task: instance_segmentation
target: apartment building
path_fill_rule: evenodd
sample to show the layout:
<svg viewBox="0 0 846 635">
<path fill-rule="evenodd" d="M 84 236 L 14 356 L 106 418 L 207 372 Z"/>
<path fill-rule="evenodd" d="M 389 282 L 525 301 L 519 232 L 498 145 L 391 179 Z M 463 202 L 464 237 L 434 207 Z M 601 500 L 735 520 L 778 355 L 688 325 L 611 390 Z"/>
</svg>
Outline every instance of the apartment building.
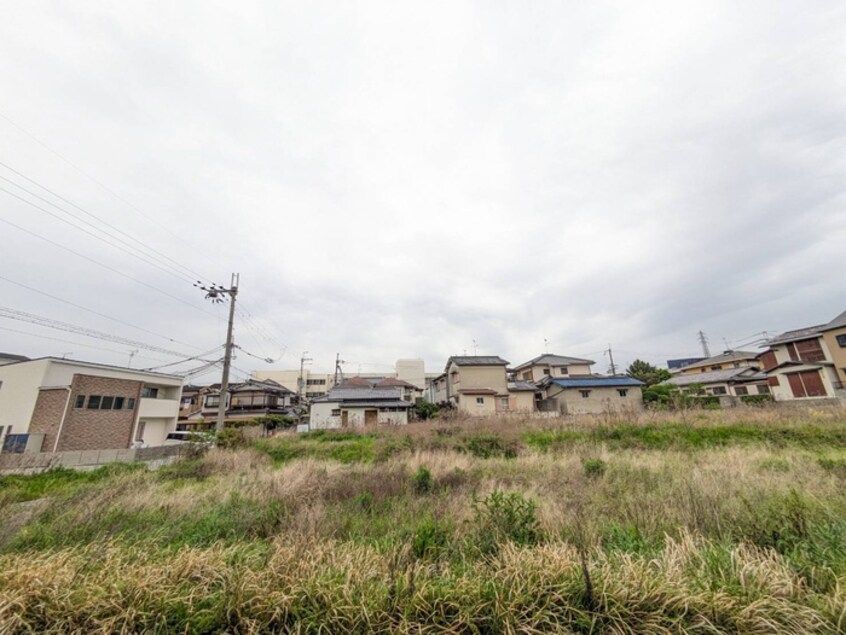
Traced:
<svg viewBox="0 0 846 635">
<path fill-rule="evenodd" d="M 73 450 L 122 449 L 138 445 L 154 446 L 163 444 L 167 434 L 176 429 L 183 378 L 167 374 L 147 372 L 94 363 L 51 357 L 14 362 L 0 366 L 0 435 L 4 452 L 51 452 Z"/>
</svg>

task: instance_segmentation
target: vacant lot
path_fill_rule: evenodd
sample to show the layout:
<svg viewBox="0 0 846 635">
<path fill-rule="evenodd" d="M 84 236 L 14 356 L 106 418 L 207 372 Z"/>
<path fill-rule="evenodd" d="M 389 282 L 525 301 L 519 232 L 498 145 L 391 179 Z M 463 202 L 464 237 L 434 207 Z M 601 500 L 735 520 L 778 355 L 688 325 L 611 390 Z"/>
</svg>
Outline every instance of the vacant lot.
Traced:
<svg viewBox="0 0 846 635">
<path fill-rule="evenodd" d="M 113 466 L 89 473 L 56 471 L 37 476 L 0 478 L 0 523 L 12 529 L 0 533 L 0 632 L 214 632 L 711 633 L 837 633 L 846 630 L 846 416 L 842 410 L 749 410 L 641 416 L 637 419 L 440 421 L 396 429 L 280 436 L 237 449 L 219 449 L 151 473 L 139 466 Z"/>
</svg>

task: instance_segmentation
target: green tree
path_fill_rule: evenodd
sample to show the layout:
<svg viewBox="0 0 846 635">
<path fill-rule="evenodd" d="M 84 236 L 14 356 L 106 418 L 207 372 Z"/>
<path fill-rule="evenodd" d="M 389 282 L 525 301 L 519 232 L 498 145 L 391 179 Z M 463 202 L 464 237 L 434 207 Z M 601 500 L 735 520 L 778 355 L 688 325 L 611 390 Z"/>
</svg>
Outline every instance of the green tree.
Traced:
<svg viewBox="0 0 846 635">
<path fill-rule="evenodd" d="M 660 369 L 640 359 L 636 359 L 626 370 L 626 375 L 632 378 L 642 381 L 648 386 L 659 384 L 670 379 L 671 375 L 669 371 L 665 369 Z"/>
</svg>

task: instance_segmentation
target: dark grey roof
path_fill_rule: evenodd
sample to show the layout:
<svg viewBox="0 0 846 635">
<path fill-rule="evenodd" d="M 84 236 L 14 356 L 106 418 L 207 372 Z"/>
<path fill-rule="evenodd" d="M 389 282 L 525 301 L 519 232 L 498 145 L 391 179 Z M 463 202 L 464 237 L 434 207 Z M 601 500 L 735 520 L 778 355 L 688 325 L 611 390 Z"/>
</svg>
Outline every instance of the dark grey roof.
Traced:
<svg viewBox="0 0 846 635">
<path fill-rule="evenodd" d="M 825 331 L 834 329 L 838 328 L 842 328 L 846 327 L 846 310 L 823 327 Z"/>
<path fill-rule="evenodd" d="M 447 361 L 446 368 L 448 369 L 450 364 L 454 363 L 459 366 L 489 366 L 493 365 L 500 366 L 507 366 L 509 362 L 497 356 L 451 356 Z"/>
<path fill-rule="evenodd" d="M 820 335 L 821 331 L 827 327 L 827 325 L 817 325 L 815 326 L 802 328 L 785 332 L 766 342 L 763 347 L 771 347 L 775 345 L 812 338 Z"/>
<path fill-rule="evenodd" d="M 710 371 L 702 373 L 680 374 L 673 376 L 667 383 L 678 386 L 685 386 L 695 384 L 703 384 L 723 382 L 752 381 L 763 379 L 764 375 L 749 367 L 741 367 L 715 371 Z"/>
<path fill-rule="evenodd" d="M 262 391 L 285 394 L 294 394 L 294 392 L 278 383 L 272 380 L 255 380 L 253 379 L 231 386 L 229 392 Z"/>
<path fill-rule="evenodd" d="M 537 365 L 566 366 L 580 364 L 587 364 L 591 365 L 595 363 L 593 360 L 567 356 L 563 356 L 554 354 L 543 354 L 512 369 L 516 371 L 529 367 Z"/>
<path fill-rule="evenodd" d="M 712 365 L 737 361 L 752 360 L 758 357 L 760 353 L 752 351 L 726 351 L 721 354 L 704 359 L 701 361 L 684 366 L 681 370 L 687 370 L 695 368 L 707 367 Z"/>
<path fill-rule="evenodd" d="M 537 391 L 538 387 L 534 384 L 530 382 L 526 381 L 515 381 L 513 382 L 508 382 L 507 387 L 508 391 L 516 392 L 523 391 Z"/>
<path fill-rule="evenodd" d="M 0 359 L 6 360 L 19 361 L 29 361 L 30 358 L 25 356 L 16 354 L 0 352 Z"/>
<path fill-rule="evenodd" d="M 633 387 L 639 387 L 645 385 L 644 382 L 628 377 L 623 376 L 619 377 L 615 377 L 553 378 L 548 381 L 563 388 L 580 388 L 603 387 L 616 387 L 620 386 Z"/>
<path fill-rule="evenodd" d="M 370 402 L 366 401 L 348 401 L 346 400 L 340 403 L 340 407 L 345 408 L 358 408 L 362 407 L 381 408 L 385 407 L 406 408 L 410 408 L 413 406 L 410 402 L 401 400 L 391 401 L 374 401 Z"/>
<path fill-rule="evenodd" d="M 314 399 L 313 402 L 342 402 L 388 400 L 402 400 L 402 389 L 397 387 L 390 388 L 333 388 L 325 395 Z"/>
</svg>

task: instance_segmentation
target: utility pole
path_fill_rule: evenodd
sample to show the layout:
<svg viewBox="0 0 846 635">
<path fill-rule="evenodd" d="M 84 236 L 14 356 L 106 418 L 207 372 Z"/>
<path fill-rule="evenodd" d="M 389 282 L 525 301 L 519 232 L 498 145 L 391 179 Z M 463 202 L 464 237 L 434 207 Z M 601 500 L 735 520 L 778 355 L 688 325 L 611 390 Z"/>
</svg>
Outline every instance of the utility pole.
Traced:
<svg viewBox="0 0 846 635">
<path fill-rule="evenodd" d="M 217 432 L 224 430 L 230 368 L 233 345 L 233 330 L 236 299 L 238 291 L 239 273 L 232 273 L 230 288 L 226 288 L 213 283 L 210 287 L 202 286 L 199 281 L 194 286 L 206 291 L 206 298 L 216 303 L 223 303 L 223 296 L 228 295 L 230 302 L 224 359 L 216 427 Z"/>
<path fill-rule="evenodd" d="M 708 345 L 708 339 L 704 332 L 701 329 L 698 333 L 698 337 L 703 351 L 703 353 L 706 358 L 710 358 L 711 354 Z"/>
<path fill-rule="evenodd" d="M 307 362 L 313 361 L 312 358 L 307 358 L 308 351 L 304 351 L 301 356 L 300 373 L 298 381 L 298 395 L 301 405 L 303 401 L 304 375 L 304 367 Z"/>
<path fill-rule="evenodd" d="M 608 354 L 610 363 L 611 372 L 612 376 L 616 376 L 616 367 L 613 358 L 613 354 L 610 342 L 609 344 L 609 348 L 604 352 Z"/>
</svg>

